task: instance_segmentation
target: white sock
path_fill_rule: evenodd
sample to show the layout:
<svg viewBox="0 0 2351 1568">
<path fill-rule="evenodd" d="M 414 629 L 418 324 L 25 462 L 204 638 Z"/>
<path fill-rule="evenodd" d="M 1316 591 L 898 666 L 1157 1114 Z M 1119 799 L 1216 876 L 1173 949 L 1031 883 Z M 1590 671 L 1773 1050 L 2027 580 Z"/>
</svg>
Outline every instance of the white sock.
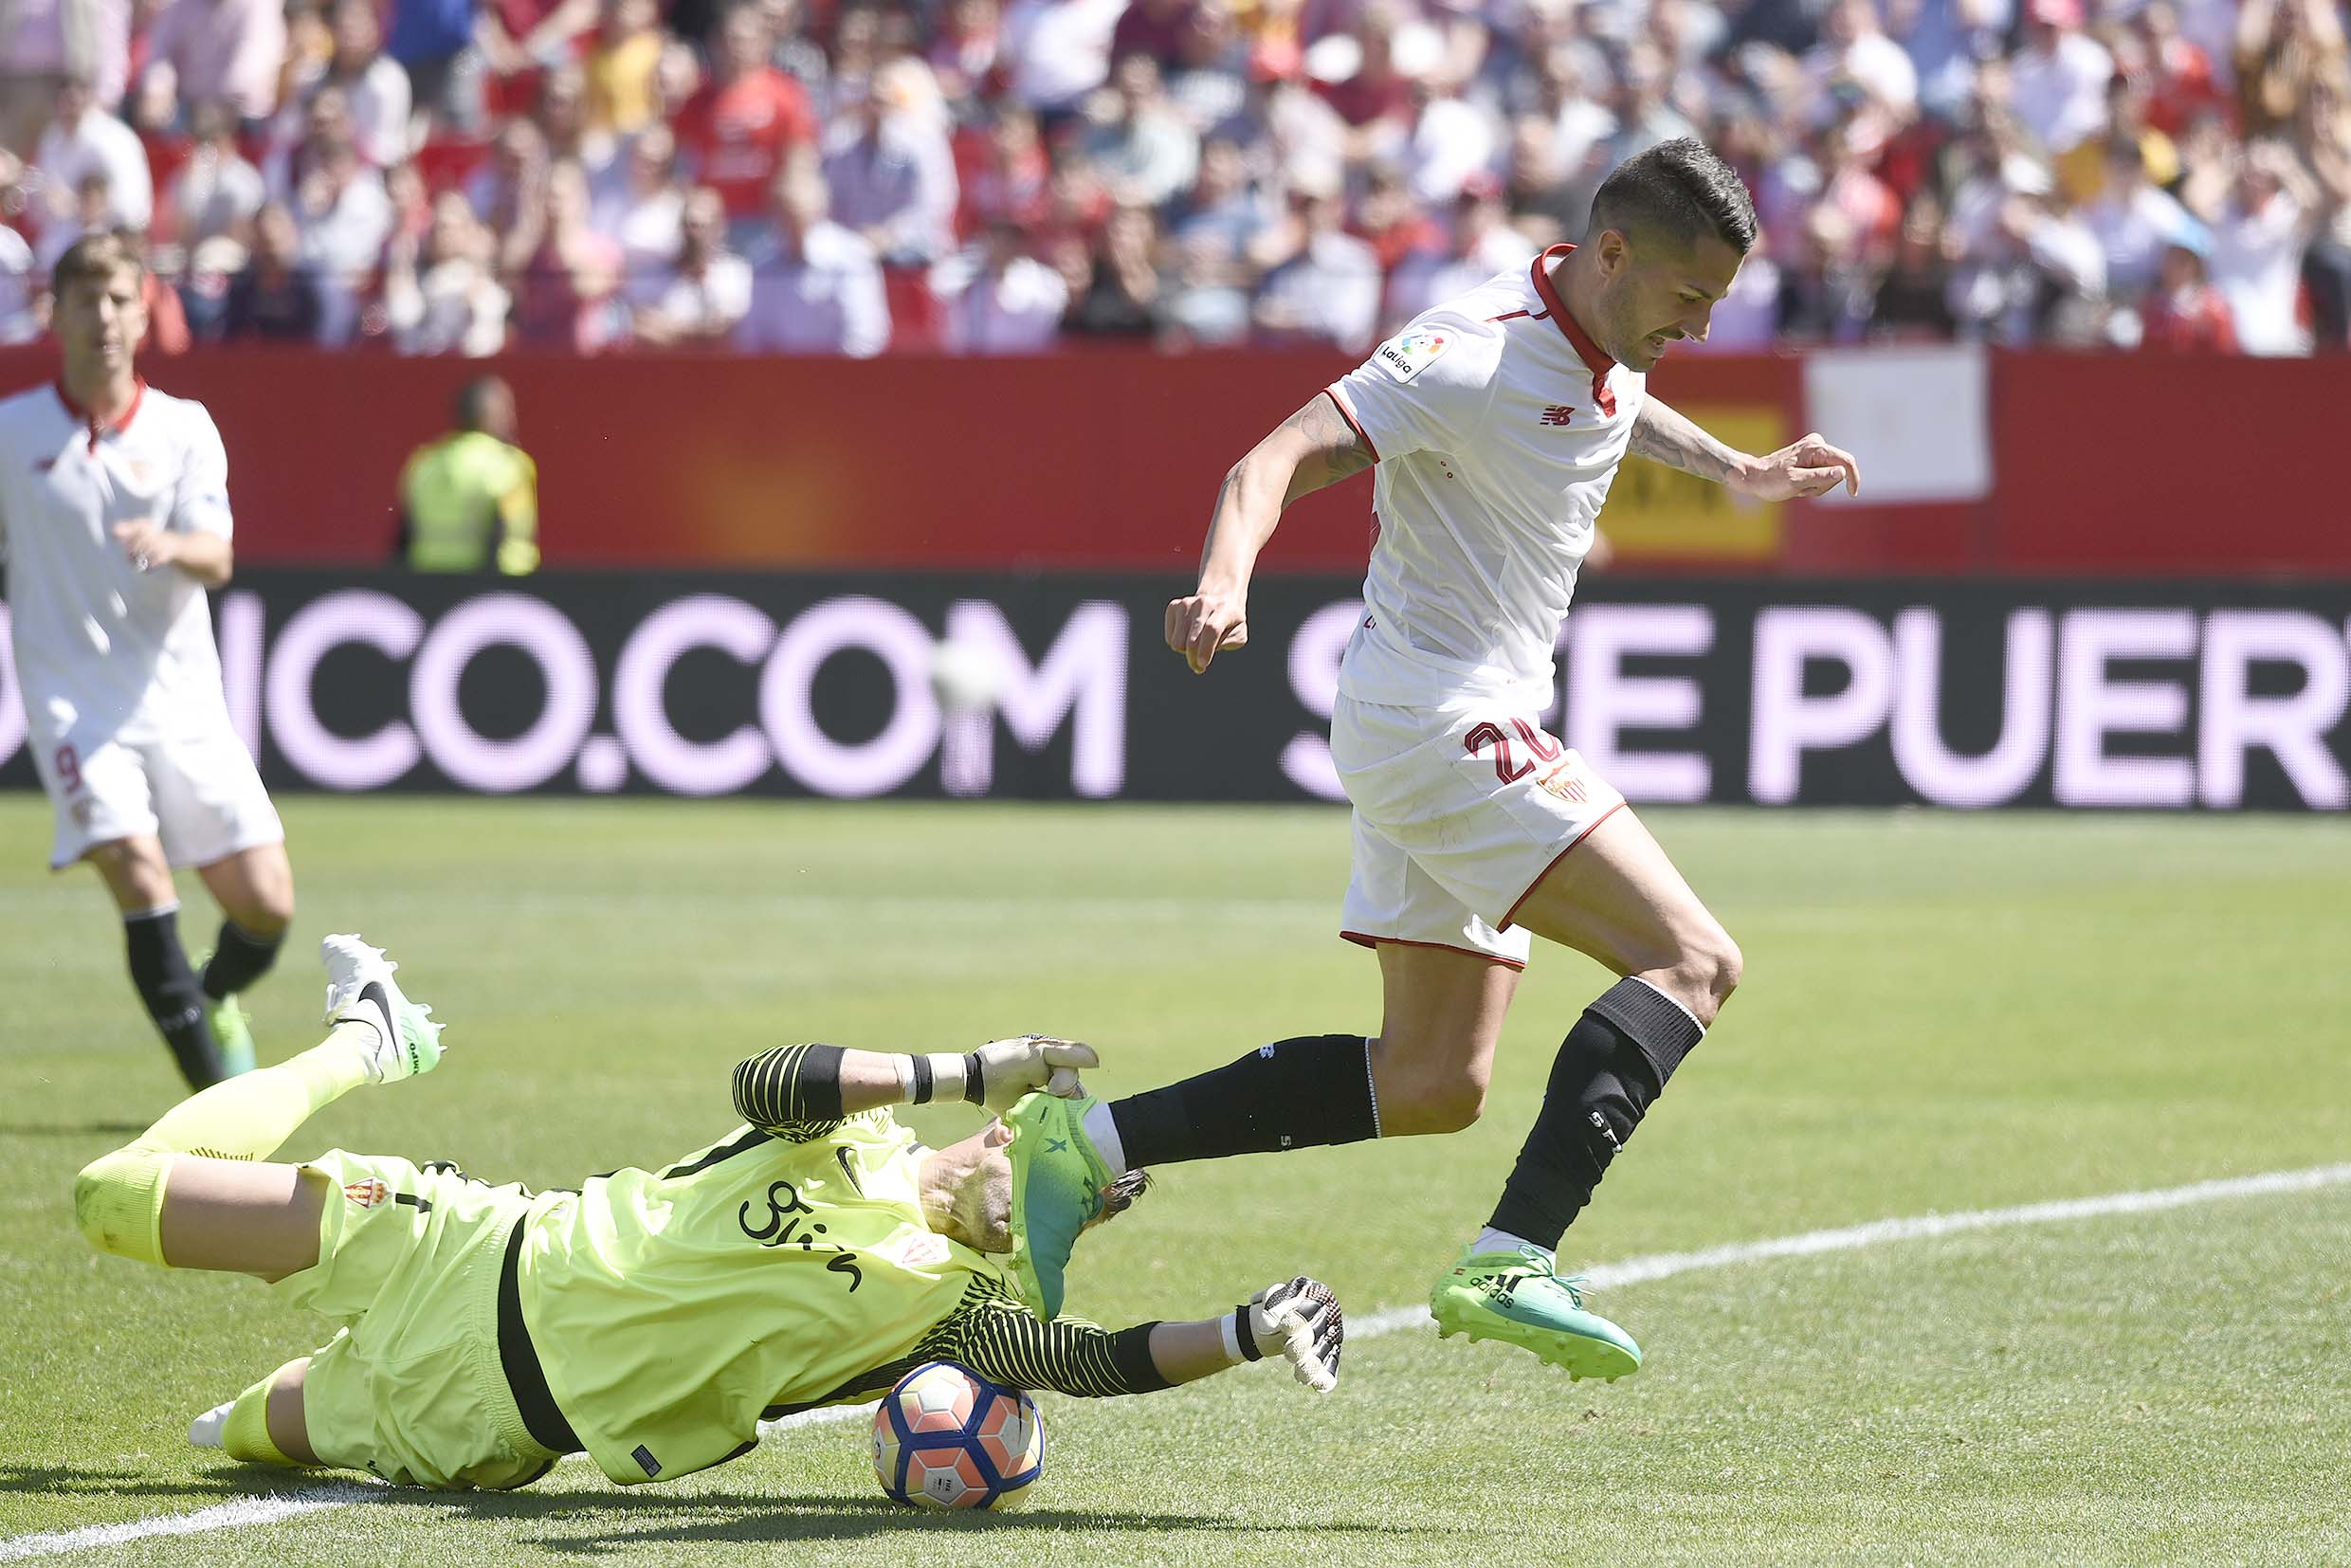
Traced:
<svg viewBox="0 0 2351 1568">
<path fill-rule="evenodd" d="M 1553 1256 L 1553 1249 L 1541 1247 L 1515 1234 L 1488 1226 L 1482 1230 L 1471 1245 L 1473 1254 L 1501 1253 L 1514 1252 L 1522 1247 L 1534 1247 L 1547 1258 Z"/>
<path fill-rule="evenodd" d="M 1083 1130 L 1103 1158 L 1115 1174 L 1124 1175 L 1128 1170 L 1122 1144 L 1107 1102 L 1098 1102 L 1085 1112 L 1082 1121 Z"/>
</svg>

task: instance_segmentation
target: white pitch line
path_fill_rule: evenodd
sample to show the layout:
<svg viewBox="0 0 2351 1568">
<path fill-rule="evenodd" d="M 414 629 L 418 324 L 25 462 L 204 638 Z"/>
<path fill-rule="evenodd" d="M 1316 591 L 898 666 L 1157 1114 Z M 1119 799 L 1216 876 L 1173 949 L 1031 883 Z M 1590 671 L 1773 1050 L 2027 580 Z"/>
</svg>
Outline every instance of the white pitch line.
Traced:
<svg viewBox="0 0 2351 1568">
<path fill-rule="evenodd" d="M 296 1492 L 249 1497 L 183 1514 L 171 1514 L 132 1522 L 0 1539 L 0 1561 L 49 1556 L 158 1537 L 203 1533 L 244 1525 L 275 1522 L 305 1513 L 341 1507 L 363 1500 L 369 1489 L 365 1483 L 350 1482 L 309 1487 Z"/>
<path fill-rule="evenodd" d="M 1802 1257 L 1982 1230 L 2159 1212 L 2233 1198 L 2305 1192 L 2351 1183 L 2351 1162 L 2083 1198 L 2057 1200 L 1998 1209 L 1904 1217 L 1685 1252 L 1655 1254 L 1593 1267 L 1586 1274 L 1595 1291 L 1649 1282 L 1690 1272 L 1788 1257 Z M 366 1501 L 372 1488 L 356 1482 L 316 1486 L 298 1492 L 250 1498 L 181 1515 L 0 1539 L 0 1562 L 55 1555 L 146 1539 L 266 1523 Z M 1350 1340 L 1360 1340 L 1431 1325 L 1425 1304 L 1372 1312 L 1350 1324 Z M 805 1427 L 834 1424 L 866 1416 L 876 1407 L 868 1405 L 813 1410 L 760 1425 L 762 1438 Z"/>
</svg>

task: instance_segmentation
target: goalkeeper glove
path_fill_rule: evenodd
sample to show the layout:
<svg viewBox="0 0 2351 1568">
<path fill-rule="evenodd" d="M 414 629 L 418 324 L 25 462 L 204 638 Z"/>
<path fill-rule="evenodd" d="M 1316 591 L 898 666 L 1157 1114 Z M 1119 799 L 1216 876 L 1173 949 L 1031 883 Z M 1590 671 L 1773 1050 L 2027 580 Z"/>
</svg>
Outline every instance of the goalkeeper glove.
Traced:
<svg viewBox="0 0 2351 1568">
<path fill-rule="evenodd" d="M 1228 1320 L 1228 1337 L 1243 1360 L 1256 1360 L 1277 1354 L 1287 1361 L 1297 1380 L 1321 1394 L 1335 1389 L 1344 1337 L 1343 1312 L 1329 1287 L 1303 1275 L 1262 1289 L 1250 1301 L 1235 1307 Z"/>
<path fill-rule="evenodd" d="M 979 1090 L 976 1099 L 992 1110 L 1004 1111 L 1028 1093 L 1039 1090 L 1071 1100 L 1083 1094 L 1078 1069 L 1099 1067 L 1099 1057 L 1090 1045 L 1034 1034 L 993 1042 L 969 1054 L 968 1060 L 975 1071 Z"/>
</svg>

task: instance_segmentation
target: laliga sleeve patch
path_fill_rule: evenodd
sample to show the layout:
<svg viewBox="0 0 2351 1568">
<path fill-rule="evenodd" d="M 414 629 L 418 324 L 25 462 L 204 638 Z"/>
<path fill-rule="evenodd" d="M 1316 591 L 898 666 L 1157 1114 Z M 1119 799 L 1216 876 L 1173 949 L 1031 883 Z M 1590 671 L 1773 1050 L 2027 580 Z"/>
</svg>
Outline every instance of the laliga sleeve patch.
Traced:
<svg viewBox="0 0 2351 1568">
<path fill-rule="evenodd" d="M 1409 383 L 1423 370 L 1444 353 L 1452 340 L 1451 334 L 1440 329 L 1424 328 L 1404 333 L 1381 344 L 1374 356 L 1375 361 L 1394 379 L 1400 384 Z"/>
</svg>

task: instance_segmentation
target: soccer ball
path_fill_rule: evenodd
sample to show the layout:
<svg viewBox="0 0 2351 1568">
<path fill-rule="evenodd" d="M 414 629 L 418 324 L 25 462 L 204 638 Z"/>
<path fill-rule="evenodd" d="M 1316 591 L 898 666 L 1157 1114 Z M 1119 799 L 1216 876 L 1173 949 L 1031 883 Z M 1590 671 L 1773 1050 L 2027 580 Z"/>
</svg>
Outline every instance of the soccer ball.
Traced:
<svg viewBox="0 0 2351 1568">
<path fill-rule="evenodd" d="M 875 1416 L 872 1437 L 873 1463 L 884 1491 L 900 1502 L 931 1510 L 1015 1507 L 1041 1473 L 1045 1432 L 1041 1414 L 1029 1394 L 993 1383 L 952 1362 L 933 1361 L 915 1368 L 883 1399 Z"/>
</svg>

